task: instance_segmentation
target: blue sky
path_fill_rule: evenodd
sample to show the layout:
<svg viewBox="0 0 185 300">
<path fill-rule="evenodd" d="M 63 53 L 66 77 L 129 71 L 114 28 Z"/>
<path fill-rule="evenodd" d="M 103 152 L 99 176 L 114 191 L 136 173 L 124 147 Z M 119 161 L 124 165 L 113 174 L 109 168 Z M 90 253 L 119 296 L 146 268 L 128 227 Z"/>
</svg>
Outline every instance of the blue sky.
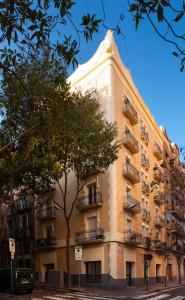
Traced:
<svg viewBox="0 0 185 300">
<path fill-rule="evenodd" d="M 159 125 L 163 125 L 167 130 L 169 137 L 172 142 L 176 142 L 180 146 L 185 146 L 185 138 L 184 134 L 185 128 L 185 72 L 180 72 L 179 62 L 172 54 L 173 48 L 158 37 L 146 22 L 142 24 L 138 31 L 135 31 L 134 23 L 131 19 L 131 16 L 126 13 L 126 7 L 124 7 L 124 0 L 104 0 L 106 11 L 106 15 L 107 25 L 115 26 L 121 11 L 125 16 L 125 20 L 121 23 L 125 39 L 115 35 L 115 37 L 121 57 L 124 63 L 130 70 L 136 85 L 143 99 L 148 106 L 151 112 Z M 98 17 L 102 18 L 101 0 L 78 0 L 72 12 L 74 21 L 78 24 L 80 21 L 79 17 L 88 11 L 92 13 L 96 13 Z M 95 35 L 92 42 L 87 44 L 81 41 L 81 51 L 78 57 L 79 63 L 83 63 L 89 59 L 93 54 L 106 33 L 106 29 L 101 27 L 98 35 Z M 183 22 L 180 26 L 185 29 Z"/>
</svg>

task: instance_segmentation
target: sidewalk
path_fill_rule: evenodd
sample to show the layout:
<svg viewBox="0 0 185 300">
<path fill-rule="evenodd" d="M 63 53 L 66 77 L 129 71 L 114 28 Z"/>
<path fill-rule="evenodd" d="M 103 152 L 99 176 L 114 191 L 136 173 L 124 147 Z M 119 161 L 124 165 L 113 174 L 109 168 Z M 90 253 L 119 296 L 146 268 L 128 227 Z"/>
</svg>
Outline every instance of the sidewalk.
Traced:
<svg viewBox="0 0 185 300">
<path fill-rule="evenodd" d="M 50 288 L 58 290 L 70 291 L 75 292 L 83 292 L 91 294 L 93 293 L 94 296 L 110 296 L 114 297 L 119 296 L 124 296 L 133 297 L 138 295 L 142 295 L 149 294 L 153 292 L 160 292 L 168 290 L 173 288 L 177 288 L 183 286 L 185 286 L 185 280 L 180 283 L 182 284 L 178 284 L 175 282 L 171 282 L 167 283 L 167 287 L 164 286 L 164 283 L 157 283 L 150 285 L 149 284 L 149 289 L 150 290 L 146 291 L 144 286 L 138 287 L 129 287 L 121 289 L 106 289 L 102 288 L 86 287 L 81 287 L 79 288 L 76 286 L 69 288 L 62 288 L 58 289 L 44 284 L 39 284 L 39 287 Z"/>
</svg>

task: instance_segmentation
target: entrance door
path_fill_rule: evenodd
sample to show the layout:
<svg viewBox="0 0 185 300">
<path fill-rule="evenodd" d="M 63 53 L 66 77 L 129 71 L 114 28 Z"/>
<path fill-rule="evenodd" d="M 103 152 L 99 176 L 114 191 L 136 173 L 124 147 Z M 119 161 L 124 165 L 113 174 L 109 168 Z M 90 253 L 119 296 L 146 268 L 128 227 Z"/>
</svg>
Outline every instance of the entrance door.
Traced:
<svg viewBox="0 0 185 300">
<path fill-rule="evenodd" d="M 132 272 L 134 264 L 133 262 L 128 262 L 127 260 L 126 265 L 126 276 L 127 286 L 132 286 L 133 284 L 133 276 Z"/>
<path fill-rule="evenodd" d="M 161 272 L 160 274 L 161 269 L 161 265 L 160 264 L 156 264 L 156 282 L 159 283 L 160 282 L 160 278 Z"/>
<path fill-rule="evenodd" d="M 45 282 L 49 281 L 48 280 L 48 273 L 50 270 L 54 270 L 54 264 L 45 264 L 45 271 L 46 269 L 45 274 Z"/>
<path fill-rule="evenodd" d="M 172 281 L 172 266 L 173 265 L 169 264 L 167 266 L 167 279 L 168 281 Z"/>
</svg>

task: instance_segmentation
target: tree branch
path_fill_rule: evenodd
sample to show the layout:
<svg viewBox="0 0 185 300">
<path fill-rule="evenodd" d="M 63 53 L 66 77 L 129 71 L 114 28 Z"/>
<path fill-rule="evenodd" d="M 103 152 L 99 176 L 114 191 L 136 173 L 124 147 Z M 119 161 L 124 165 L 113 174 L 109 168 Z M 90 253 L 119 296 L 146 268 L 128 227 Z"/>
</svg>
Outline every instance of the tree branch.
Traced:
<svg viewBox="0 0 185 300">
<path fill-rule="evenodd" d="M 13 144 L 17 141 L 19 140 L 27 134 L 36 128 L 43 124 L 44 123 L 39 123 L 35 125 L 21 133 L 14 139 L 10 142 L 1 148 L 0 149 L 0 153 L 6 150 Z"/>
<path fill-rule="evenodd" d="M 68 217 L 68 221 L 70 219 L 74 208 L 74 206 L 77 200 L 79 194 L 82 190 L 83 188 L 86 184 L 86 178 L 84 182 L 84 183 L 79 190 L 80 182 L 78 176 L 77 178 L 77 188 L 75 197 L 73 202 L 72 202 L 70 211 Z"/>
<path fill-rule="evenodd" d="M 55 200 L 53 199 L 54 204 L 56 204 L 60 209 L 64 211 L 64 207 Z"/>
</svg>

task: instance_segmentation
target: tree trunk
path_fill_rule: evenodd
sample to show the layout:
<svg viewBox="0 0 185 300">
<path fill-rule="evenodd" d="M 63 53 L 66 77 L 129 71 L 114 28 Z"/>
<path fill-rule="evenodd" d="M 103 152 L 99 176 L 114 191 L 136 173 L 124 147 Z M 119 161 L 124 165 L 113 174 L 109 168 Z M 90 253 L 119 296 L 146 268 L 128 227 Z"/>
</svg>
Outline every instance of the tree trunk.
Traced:
<svg viewBox="0 0 185 300">
<path fill-rule="evenodd" d="M 71 287 L 71 271 L 70 256 L 70 236 L 71 232 L 70 231 L 70 227 L 69 220 L 66 220 L 67 231 L 66 242 L 66 261 L 67 277 L 67 286 L 70 287 Z"/>
<path fill-rule="evenodd" d="M 181 276 L 180 272 L 181 262 L 181 258 L 177 258 L 178 270 L 178 284 L 181 284 Z"/>
<path fill-rule="evenodd" d="M 167 278 L 168 264 L 168 260 L 166 263 L 165 276 L 165 283 L 164 281 L 165 284 L 165 288 L 167 285 Z"/>
</svg>

